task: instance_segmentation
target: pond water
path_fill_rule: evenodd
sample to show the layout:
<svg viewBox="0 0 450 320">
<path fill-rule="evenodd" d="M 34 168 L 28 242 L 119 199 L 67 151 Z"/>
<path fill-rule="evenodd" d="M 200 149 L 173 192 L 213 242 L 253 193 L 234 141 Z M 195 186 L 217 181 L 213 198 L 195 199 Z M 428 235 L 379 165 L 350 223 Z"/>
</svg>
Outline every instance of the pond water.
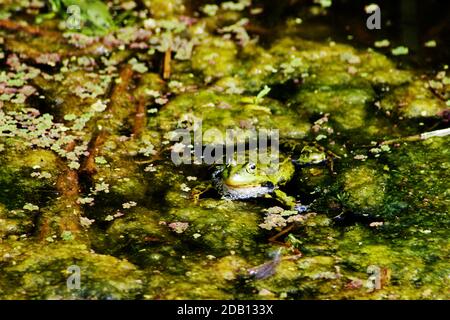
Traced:
<svg viewBox="0 0 450 320">
<path fill-rule="evenodd" d="M 380 31 L 366 29 L 368 1 L 260 1 L 216 2 L 172 0 L 168 1 L 57 1 L 54 7 L 34 2 L 4 1 L 0 6 L 0 299 L 449 299 L 449 136 L 424 139 L 419 134 L 448 129 L 450 98 L 448 5 L 438 1 L 378 1 L 382 22 Z M 227 129 L 239 130 L 241 142 L 248 142 L 248 130 L 278 130 L 282 164 L 274 174 L 258 163 L 246 165 L 175 164 L 170 155 L 194 146 L 179 143 L 173 133 L 182 128 L 189 138 L 195 128 L 205 145 L 221 145 Z M 73 3 L 79 8 L 79 17 L 65 10 Z M 79 286 L 68 284 L 74 277 L 80 276 Z"/>
</svg>

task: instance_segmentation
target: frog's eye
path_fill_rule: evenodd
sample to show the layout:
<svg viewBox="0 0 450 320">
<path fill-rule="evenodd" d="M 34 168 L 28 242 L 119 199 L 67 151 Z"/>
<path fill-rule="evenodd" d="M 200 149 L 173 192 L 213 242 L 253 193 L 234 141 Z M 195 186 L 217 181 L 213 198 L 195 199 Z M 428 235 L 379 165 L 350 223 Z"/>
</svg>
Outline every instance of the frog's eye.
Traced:
<svg viewBox="0 0 450 320">
<path fill-rule="evenodd" d="M 254 173 L 256 169 L 256 164 L 252 163 L 249 163 L 247 166 L 247 171 L 250 173 Z"/>
</svg>

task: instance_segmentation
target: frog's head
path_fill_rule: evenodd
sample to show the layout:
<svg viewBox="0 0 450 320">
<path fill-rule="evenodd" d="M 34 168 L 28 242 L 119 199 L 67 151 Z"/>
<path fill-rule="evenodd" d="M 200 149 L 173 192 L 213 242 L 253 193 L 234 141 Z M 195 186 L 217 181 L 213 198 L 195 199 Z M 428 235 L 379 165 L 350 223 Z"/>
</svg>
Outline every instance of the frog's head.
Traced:
<svg viewBox="0 0 450 320">
<path fill-rule="evenodd" d="M 303 165 L 314 164 L 318 164 L 323 162 L 326 161 L 327 156 L 325 152 L 314 146 L 305 146 L 302 150 L 299 158 L 296 162 L 299 164 Z"/>
<path fill-rule="evenodd" d="M 225 197 L 233 199 L 241 199 L 257 197 L 271 192 L 279 185 L 289 180 L 293 173 L 293 167 L 291 161 L 285 161 L 281 164 L 275 163 L 269 163 L 269 164 L 249 162 L 242 164 L 230 164 L 223 168 L 218 176 L 216 176 L 216 183 L 220 188 L 222 195 Z"/>
<path fill-rule="evenodd" d="M 236 188 L 240 188 L 260 186 L 264 185 L 271 182 L 267 172 L 267 165 L 259 164 L 258 165 L 252 162 L 248 162 L 244 164 L 232 165 L 228 165 L 222 173 L 222 179 L 225 184 L 230 187 Z"/>
</svg>

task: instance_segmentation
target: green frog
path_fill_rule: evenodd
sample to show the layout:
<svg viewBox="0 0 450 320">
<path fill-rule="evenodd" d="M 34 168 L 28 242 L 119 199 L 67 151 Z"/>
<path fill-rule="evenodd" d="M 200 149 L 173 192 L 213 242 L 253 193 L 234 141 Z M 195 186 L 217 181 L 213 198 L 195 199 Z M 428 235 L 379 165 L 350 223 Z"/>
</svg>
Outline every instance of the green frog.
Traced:
<svg viewBox="0 0 450 320">
<path fill-rule="evenodd" d="M 325 162 L 327 159 L 327 153 L 325 152 L 321 149 L 316 146 L 310 146 L 306 145 L 308 146 L 304 146 L 298 159 L 298 160 L 293 161 L 296 163 L 300 165 L 307 166 L 307 165 L 318 164 Z"/>
<path fill-rule="evenodd" d="M 225 199 L 238 200 L 262 197 L 268 197 L 276 199 L 283 205 L 291 210 L 302 212 L 306 211 L 307 207 L 297 202 L 295 198 L 286 194 L 280 188 L 290 181 L 293 177 L 296 169 L 294 164 L 301 166 L 318 164 L 326 161 L 327 157 L 326 152 L 314 146 L 305 146 L 302 151 L 298 160 L 294 160 L 289 157 L 285 157 L 280 159 L 279 163 L 257 163 L 249 161 L 243 164 L 229 164 L 225 166 L 221 166 L 213 175 L 213 182 L 215 187 Z"/>
<path fill-rule="evenodd" d="M 113 29 L 115 25 L 107 5 L 101 1 L 97 0 L 51 0 L 49 1 L 51 13 L 41 15 L 37 18 L 37 22 L 40 22 L 45 19 L 50 19 L 59 14 L 65 17 L 68 28 L 73 29 L 80 29 L 85 33 L 92 35 L 104 35 Z"/>
<path fill-rule="evenodd" d="M 260 163 L 247 162 L 243 164 L 230 164 L 220 167 L 213 175 L 213 181 L 216 188 L 225 199 L 237 200 L 261 197 L 271 197 L 276 199 L 290 209 L 294 209 L 298 211 L 304 211 L 304 207 L 297 203 L 294 197 L 288 195 L 279 188 L 291 180 L 295 172 L 295 168 L 290 158 L 287 158 L 277 164 L 273 163 L 266 164 Z"/>
</svg>

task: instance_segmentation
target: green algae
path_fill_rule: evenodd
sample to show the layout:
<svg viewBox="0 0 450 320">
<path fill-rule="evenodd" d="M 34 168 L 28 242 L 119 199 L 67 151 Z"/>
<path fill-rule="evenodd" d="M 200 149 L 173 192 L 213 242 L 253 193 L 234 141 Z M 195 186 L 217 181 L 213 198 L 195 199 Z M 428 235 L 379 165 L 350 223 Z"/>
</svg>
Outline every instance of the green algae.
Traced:
<svg viewBox="0 0 450 320">
<path fill-rule="evenodd" d="M 427 87 L 427 83 L 422 81 L 415 81 L 408 85 L 397 89 L 391 94 L 385 97 L 380 103 L 380 107 L 387 112 L 395 112 L 407 118 L 416 118 L 437 116 L 447 108 L 447 107 L 443 101 L 435 96 L 431 90 Z"/>
<path fill-rule="evenodd" d="M 25 241 L 11 244 L 7 242 L 1 244 L 3 270 L 8 274 L 2 277 L 2 282 L 6 284 L 1 298 L 12 299 L 125 299 L 137 298 L 141 292 L 142 284 L 140 272 L 131 264 L 126 261 L 109 256 L 91 253 L 84 245 L 55 243 L 40 245 L 32 244 L 27 245 Z M 60 284 L 66 282 L 67 277 L 71 274 L 67 269 L 73 265 L 77 265 L 80 269 L 81 276 L 88 285 L 79 290 L 71 290 Z M 16 290 L 13 288 L 21 288 Z"/>
<path fill-rule="evenodd" d="M 149 11 L 136 18 L 105 40 L 74 34 L 61 34 L 55 21 L 46 22 L 39 27 L 54 33 L 45 37 L 21 25 L 17 33 L 0 32 L 1 53 L 16 55 L 1 67 L 0 82 L 13 91 L 28 85 L 38 90 L 34 95 L 1 95 L 0 138 L 0 299 L 413 299 L 448 299 L 449 155 L 447 138 L 434 138 L 426 141 L 381 147 L 376 142 L 431 130 L 448 108 L 448 79 L 444 70 L 433 78 L 416 70 L 401 68 L 391 58 L 371 49 L 362 49 L 331 41 L 315 41 L 299 38 L 296 26 L 276 25 L 284 32 L 265 42 L 258 42 L 246 22 L 245 2 L 206 8 L 186 23 L 191 8 L 184 1 L 142 1 Z M 334 152 L 334 162 L 297 168 L 296 176 L 286 187 L 301 203 L 310 203 L 313 214 L 278 240 L 289 244 L 272 276 L 262 279 L 251 278 L 248 270 L 269 261 L 279 246 L 267 240 L 283 229 L 263 230 L 264 212 L 277 203 L 267 199 L 232 201 L 221 199 L 217 191 L 205 188 L 211 181 L 212 168 L 205 165 L 174 165 L 168 157 L 172 130 L 192 127 L 201 119 L 203 133 L 215 128 L 214 134 L 202 137 L 204 143 L 224 143 L 219 134 L 228 129 L 280 129 L 282 152 L 298 158 L 304 142 L 313 140 Z M 66 282 L 71 264 L 81 268 L 81 290 L 68 290 Z M 161 78 L 160 61 L 170 47 L 173 51 L 169 80 Z M 379 269 L 381 287 L 375 288 L 368 278 Z M 23 4 L 6 10 L 21 20 Z M 196 190 L 208 189 L 195 198 Z M 246 141 L 245 132 L 239 138 Z"/>
<path fill-rule="evenodd" d="M 379 171 L 371 168 L 367 165 L 363 165 L 351 169 L 343 174 L 343 192 L 346 193 L 348 204 L 357 210 L 368 210 L 373 209 L 382 204 L 384 197 L 386 185 L 386 178 L 378 173 Z"/>
<path fill-rule="evenodd" d="M 246 100 L 240 95 L 223 94 L 209 90 L 203 90 L 197 92 L 180 95 L 165 106 L 154 119 L 156 125 L 160 131 L 169 133 L 179 128 L 198 128 L 201 124 L 203 144 L 224 144 L 226 140 L 226 130 L 243 131 L 237 138 L 239 143 L 245 141 L 251 134 L 250 130 L 260 129 L 264 130 L 279 129 L 280 137 L 293 138 L 303 138 L 309 130 L 309 123 L 297 120 L 293 111 L 286 111 L 279 102 L 266 98 L 259 105 L 249 104 L 248 100 L 252 101 L 256 97 L 250 97 Z M 204 134 L 209 131 L 209 135 Z M 167 138 L 171 138 L 170 134 Z"/>
<path fill-rule="evenodd" d="M 54 185 L 56 177 L 51 175 L 59 170 L 57 163 L 57 158 L 51 151 L 41 150 L 23 150 L 23 147 L 17 146 L 17 149 L 13 151 L 8 148 L 8 154 L 3 153 L 2 156 L 0 171 L 0 179 L 2 187 L 2 193 L 0 197 L 0 202 L 6 204 L 11 209 L 21 209 L 27 203 L 41 203 L 47 199 L 47 200 L 54 196 Z M 22 152 L 22 155 L 18 160 L 15 152 Z M 48 175 L 42 176 L 42 172 L 46 172 Z M 34 172 L 36 177 L 32 178 Z"/>
<path fill-rule="evenodd" d="M 234 64 L 236 60 L 237 50 L 236 44 L 230 40 L 224 40 L 221 38 L 213 38 L 206 41 L 200 45 L 195 47 L 192 56 L 192 68 L 196 71 L 202 72 L 205 77 L 209 78 L 222 77 L 230 75 L 235 67 Z"/>
</svg>

